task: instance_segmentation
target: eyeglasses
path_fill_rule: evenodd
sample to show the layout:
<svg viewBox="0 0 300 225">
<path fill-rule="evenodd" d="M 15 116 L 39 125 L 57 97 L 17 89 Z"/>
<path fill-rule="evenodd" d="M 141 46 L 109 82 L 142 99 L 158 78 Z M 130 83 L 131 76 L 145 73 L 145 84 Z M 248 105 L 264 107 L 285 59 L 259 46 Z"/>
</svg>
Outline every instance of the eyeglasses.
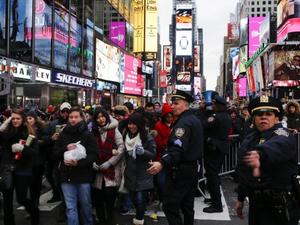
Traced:
<svg viewBox="0 0 300 225">
<path fill-rule="evenodd" d="M 259 112 L 255 112 L 255 116 L 259 116 L 260 117 L 264 115 L 266 116 L 270 116 L 274 115 L 274 112 L 268 111 L 257 111 Z"/>
</svg>

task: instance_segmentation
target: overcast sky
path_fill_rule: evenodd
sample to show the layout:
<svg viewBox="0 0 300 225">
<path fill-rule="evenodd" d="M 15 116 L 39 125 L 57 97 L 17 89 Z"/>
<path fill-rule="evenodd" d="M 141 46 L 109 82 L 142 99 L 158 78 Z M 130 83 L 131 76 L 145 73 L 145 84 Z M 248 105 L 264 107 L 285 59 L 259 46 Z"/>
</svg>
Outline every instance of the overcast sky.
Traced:
<svg viewBox="0 0 300 225">
<path fill-rule="evenodd" d="M 220 67 L 219 64 L 223 49 L 223 38 L 227 32 L 227 22 L 229 22 L 230 17 L 230 13 L 234 13 L 237 1 L 239 0 L 215 0 L 211 1 L 203 0 L 196 0 L 197 10 L 197 26 L 203 28 L 204 44 L 204 74 L 206 78 L 207 82 L 207 89 L 215 89 L 217 77 L 219 74 Z M 169 35 L 168 28 L 171 21 L 172 7 L 172 0 L 158 0 L 159 19 L 160 25 L 161 44 L 168 44 L 169 41 L 168 36 Z"/>
</svg>

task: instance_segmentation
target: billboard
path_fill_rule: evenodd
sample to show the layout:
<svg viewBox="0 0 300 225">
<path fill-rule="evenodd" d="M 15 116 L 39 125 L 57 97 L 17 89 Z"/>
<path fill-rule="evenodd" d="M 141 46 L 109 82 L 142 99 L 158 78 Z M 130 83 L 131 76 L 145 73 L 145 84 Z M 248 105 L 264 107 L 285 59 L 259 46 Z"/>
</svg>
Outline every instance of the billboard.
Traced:
<svg viewBox="0 0 300 225">
<path fill-rule="evenodd" d="M 154 70 L 154 61 L 143 61 L 142 64 L 142 73 L 152 75 Z"/>
<path fill-rule="evenodd" d="M 193 47 L 192 40 L 192 30 L 176 30 L 176 56 L 191 56 L 192 54 L 192 45 Z"/>
<path fill-rule="evenodd" d="M 127 22 L 129 22 L 130 18 L 129 14 L 130 16 L 130 0 L 124 0 L 124 17 Z"/>
<path fill-rule="evenodd" d="M 277 26 L 279 27 L 283 25 L 289 18 L 299 18 L 300 16 L 300 0 L 281 0 L 278 5 L 277 8 Z"/>
<path fill-rule="evenodd" d="M 194 46 L 194 72 L 200 72 L 200 46 Z"/>
<path fill-rule="evenodd" d="M 273 14 L 267 13 L 267 15 L 264 20 L 260 27 L 259 34 L 260 43 L 263 44 L 276 43 L 277 39 L 277 16 Z"/>
<path fill-rule="evenodd" d="M 172 67 L 173 61 L 173 54 L 172 47 L 170 46 L 163 46 L 163 70 L 164 70 L 168 73 L 170 73 Z"/>
<path fill-rule="evenodd" d="M 247 97 L 247 78 L 245 77 L 241 77 L 239 80 L 239 96 L 242 97 Z"/>
<path fill-rule="evenodd" d="M 96 78 L 104 80 L 116 82 L 120 82 L 120 70 L 121 54 L 122 54 L 120 50 L 116 47 L 109 45 L 98 39 L 96 39 L 96 70 L 95 72 Z"/>
<path fill-rule="evenodd" d="M 157 28 L 158 24 L 157 17 L 158 19 L 157 8 L 157 4 L 156 0 L 146 0 L 145 11 L 145 52 L 157 52 L 157 44 L 158 46 L 157 37 Z"/>
<path fill-rule="evenodd" d="M 177 5 L 176 8 L 176 29 L 192 29 L 192 23 L 193 19 L 192 14 L 192 5 L 184 4 L 180 5 Z"/>
<path fill-rule="evenodd" d="M 245 65 L 248 59 L 247 56 L 248 51 L 246 50 L 248 49 L 247 46 L 247 45 L 244 46 L 240 48 L 239 56 L 240 60 L 239 69 L 239 73 L 245 73 L 246 71 Z"/>
<path fill-rule="evenodd" d="M 176 84 L 180 85 L 184 85 L 192 83 L 191 82 L 191 72 L 189 71 L 185 71 L 181 72 L 177 72 L 176 80 Z"/>
<path fill-rule="evenodd" d="M 250 17 L 249 20 L 249 33 L 248 42 L 249 48 L 248 57 L 251 58 L 260 46 L 260 26 L 263 22 L 265 17 Z"/>
<path fill-rule="evenodd" d="M 232 60 L 232 79 L 234 80 L 238 77 L 240 72 L 239 67 L 240 61 L 239 52 L 239 48 L 237 47 L 233 48 L 230 48 L 230 56 Z"/>
<path fill-rule="evenodd" d="M 121 67 L 121 76 L 125 79 L 121 79 L 120 88 L 120 92 L 126 94 L 130 94 L 137 95 L 141 96 L 144 93 L 142 93 L 144 86 L 144 81 L 142 76 L 138 72 L 140 67 L 141 69 L 142 65 L 142 61 L 130 55 L 124 54 L 122 57 L 122 64 L 125 65 Z"/>
<path fill-rule="evenodd" d="M 131 1 L 133 13 L 132 14 L 132 19 L 134 29 L 133 42 L 133 52 L 137 53 L 138 52 L 144 52 L 144 11 L 145 13 L 144 6 L 144 0 L 134 0 L 136 1 Z"/>
<path fill-rule="evenodd" d="M 161 70 L 159 74 L 160 78 L 159 81 L 160 79 L 160 87 L 163 88 L 167 87 L 167 72 L 165 70 Z"/>
<path fill-rule="evenodd" d="M 274 65 L 274 80 L 282 80 L 280 81 L 287 80 L 299 80 L 300 76 L 300 52 L 299 50 L 293 51 L 283 50 L 279 50 L 281 51 L 275 51 L 274 60 L 275 58 Z"/>
<path fill-rule="evenodd" d="M 240 21 L 240 31 L 239 29 L 240 38 L 239 40 L 240 46 L 246 45 L 248 41 L 248 18 L 246 17 L 247 18 L 242 18 Z"/>
<path fill-rule="evenodd" d="M 126 22 L 111 22 L 110 24 L 109 37 L 110 41 L 118 46 L 122 48 L 125 48 L 126 44 Z"/>
<path fill-rule="evenodd" d="M 283 26 L 279 28 L 277 34 L 277 38 L 278 42 L 280 42 L 287 38 L 289 33 L 295 33 L 300 32 L 300 18 L 290 18 L 292 19 L 288 19 Z"/>
</svg>

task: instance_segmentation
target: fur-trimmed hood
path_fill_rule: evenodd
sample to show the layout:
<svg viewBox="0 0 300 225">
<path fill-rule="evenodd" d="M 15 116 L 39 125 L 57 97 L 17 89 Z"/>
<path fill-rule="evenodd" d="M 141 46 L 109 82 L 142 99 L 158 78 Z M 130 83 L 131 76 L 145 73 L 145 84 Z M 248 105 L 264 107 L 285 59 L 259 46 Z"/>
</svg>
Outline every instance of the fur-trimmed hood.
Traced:
<svg viewBox="0 0 300 225">
<path fill-rule="evenodd" d="M 294 105 L 296 109 L 295 113 L 299 114 L 300 112 L 300 105 L 297 101 L 293 100 L 291 101 L 289 101 L 286 105 L 285 110 L 288 115 L 289 113 L 289 111 L 288 110 L 291 105 Z"/>
</svg>

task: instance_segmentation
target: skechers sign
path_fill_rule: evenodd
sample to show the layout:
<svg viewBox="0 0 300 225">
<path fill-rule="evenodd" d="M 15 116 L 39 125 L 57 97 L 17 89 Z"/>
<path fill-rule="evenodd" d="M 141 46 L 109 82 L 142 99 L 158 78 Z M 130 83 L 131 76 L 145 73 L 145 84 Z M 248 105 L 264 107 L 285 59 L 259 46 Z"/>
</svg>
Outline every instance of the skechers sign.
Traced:
<svg viewBox="0 0 300 225">
<path fill-rule="evenodd" d="M 76 86 L 92 88 L 94 83 L 93 80 L 76 76 L 64 74 L 65 73 L 55 72 L 53 73 L 52 82 L 57 83 L 72 85 Z"/>
</svg>

